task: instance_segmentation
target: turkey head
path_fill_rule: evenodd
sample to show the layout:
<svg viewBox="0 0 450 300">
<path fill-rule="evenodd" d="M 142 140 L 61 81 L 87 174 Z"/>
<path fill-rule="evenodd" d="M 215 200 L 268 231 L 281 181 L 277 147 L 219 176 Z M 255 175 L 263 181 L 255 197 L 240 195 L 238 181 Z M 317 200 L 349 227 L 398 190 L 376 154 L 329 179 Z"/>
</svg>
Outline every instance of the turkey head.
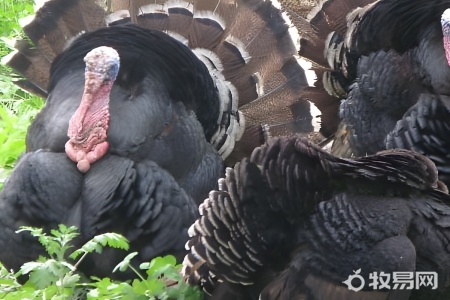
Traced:
<svg viewBox="0 0 450 300">
<path fill-rule="evenodd" d="M 65 145 L 65 149 L 66 153 L 71 160 L 77 163 L 77 168 L 84 173 L 88 171 L 91 164 L 103 157 L 109 148 L 109 144 L 107 141 L 107 133 L 110 119 L 109 108 L 110 92 L 118 73 L 120 62 L 118 52 L 109 47 L 98 47 L 89 52 L 84 59 L 86 64 L 85 77 L 85 84 L 84 91 L 80 105 L 70 120 L 68 131 L 69 140 Z"/>
<path fill-rule="evenodd" d="M 448 64 L 450 65 L 450 9 L 446 9 L 443 13 L 441 17 L 441 21 L 443 36 L 443 42 L 446 56 Z"/>
</svg>

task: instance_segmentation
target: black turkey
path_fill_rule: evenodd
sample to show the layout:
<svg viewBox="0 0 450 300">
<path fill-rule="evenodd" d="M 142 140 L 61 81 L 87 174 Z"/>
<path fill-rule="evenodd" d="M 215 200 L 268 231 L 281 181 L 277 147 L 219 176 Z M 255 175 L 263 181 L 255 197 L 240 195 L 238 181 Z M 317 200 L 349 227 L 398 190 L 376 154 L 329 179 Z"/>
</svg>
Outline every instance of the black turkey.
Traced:
<svg viewBox="0 0 450 300">
<path fill-rule="evenodd" d="M 50 229 L 61 223 L 80 226 L 81 232 L 79 244 L 102 232 L 113 231 L 124 234 L 131 242 L 132 251 L 140 251 L 139 261 L 149 260 L 154 256 L 185 251 L 182 246 L 187 239 L 186 224 L 194 222 L 197 211 L 190 209 L 205 198 L 223 172 L 224 158 L 230 163 L 244 156 L 271 136 L 282 134 L 314 135 L 309 101 L 298 100 L 298 94 L 307 84 L 304 72 L 295 58 L 296 49 L 280 11 L 268 1 L 257 0 L 229 1 L 133 1 L 49 0 L 23 28 L 33 45 L 27 40 L 17 41 L 17 50 L 4 60 L 26 78 L 16 83 L 47 98 L 45 106 L 30 126 L 27 136 L 27 152 L 0 193 L 0 205 L 7 216 L 0 218 L 0 260 L 13 269 L 40 254 L 36 241 L 22 234 L 13 234 L 22 224 Z M 84 271 L 98 275 L 109 274 L 121 254 L 111 250 L 110 254 L 85 264 Z"/>
<path fill-rule="evenodd" d="M 297 27 L 304 32 L 301 48 L 301 54 L 317 63 L 317 72 L 322 80 L 314 91 L 320 97 L 333 97 L 343 100 L 340 106 L 340 116 L 342 121 L 336 134 L 331 153 L 346 157 L 367 155 L 388 148 L 403 148 L 415 150 L 431 158 L 437 165 L 441 179 L 449 184 L 448 135 L 449 119 L 442 116 L 448 114 L 450 87 L 450 0 L 384 0 L 374 1 L 330 0 L 317 3 L 310 9 L 306 19 L 297 17 Z M 286 9 L 294 18 L 302 13 L 295 1 L 285 0 Z M 432 101 L 439 109 L 429 109 Z M 329 95 L 319 93 L 327 90 Z M 417 116 L 417 122 L 412 115 Z"/>
<path fill-rule="evenodd" d="M 255 149 L 250 159 L 245 159 L 226 171 L 226 177 L 219 180 L 219 189 L 212 192 L 200 207 L 200 216 L 189 230 L 190 239 L 186 246 L 192 252 L 185 257 L 184 272 L 188 282 L 202 285 L 204 289 L 213 295 L 212 299 L 233 299 L 340 299 L 410 299 L 448 299 L 450 272 L 450 198 L 447 188 L 438 180 L 436 167 L 428 158 L 409 150 L 386 150 L 375 155 L 354 159 L 338 158 L 301 138 L 275 138 L 265 146 Z M 418 290 L 405 289 L 373 290 L 369 285 L 371 272 L 408 272 L 429 271 L 438 273 L 438 290 L 422 287 Z M 350 291 L 342 282 L 359 270 L 365 281 L 365 289 L 358 292 Z"/>
<path fill-rule="evenodd" d="M 386 139 L 386 145 L 387 149 L 400 148 L 410 149 L 425 154 L 431 158 L 436 165 L 439 172 L 439 178 L 448 185 L 450 182 L 450 158 L 449 154 L 450 148 L 450 112 L 449 110 L 450 98 L 444 95 L 439 95 L 421 94 L 417 103 L 410 108 L 405 114 L 402 119 L 398 121 L 393 131 L 389 133 Z"/>
<path fill-rule="evenodd" d="M 379 1 L 360 12 L 353 30 L 347 33 L 348 44 L 344 46 L 350 54 L 359 53 L 360 57 L 352 71 L 356 80 L 350 87 L 348 99 L 341 104 L 341 115 L 350 132 L 348 138 L 355 155 L 371 154 L 386 147 L 386 135 L 395 128 L 397 120 L 402 119 L 407 110 L 414 105 L 424 105 L 418 98 L 432 98 L 436 95 L 449 95 L 450 89 L 448 82 L 450 75 L 450 68 L 446 56 L 448 47 L 447 36 L 450 18 L 445 12 L 450 6 L 450 1 Z M 432 158 L 439 153 L 429 152 L 422 152 Z M 414 143 L 404 145 L 409 148 L 414 147 Z M 434 133 L 430 132 L 431 139 Z"/>
<path fill-rule="evenodd" d="M 181 259 L 186 254 L 183 250 L 187 235 L 187 229 L 198 214 L 198 206 L 177 183 L 170 174 L 151 160 L 136 162 L 128 158 L 108 154 L 91 167 L 90 171 L 83 175 L 65 154 L 43 151 L 26 153 L 20 160 L 1 191 L 0 206 L 3 216 L 0 221 L 0 259 L 5 266 L 16 270 L 25 262 L 35 260 L 38 254 L 43 254 L 43 247 L 27 233 L 15 234 L 19 226 L 32 226 L 54 228 L 63 223 L 77 226 L 81 234 L 74 245 L 79 247 L 89 239 L 102 232 L 119 232 L 128 238 L 132 249 L 140 252 L 136 262 L 144 261 L 160 255 L 171 254 Z M 106 248 L 102 255 L 89 255 L 79 268 L 87 274 L 101 276 L 111 276 L 112 268 L 124 258 L 125 252 Z M 130 275 L 117 273 L 115 277 L 124 278 Z"/>
<path fill-rule="evenodd" d="M 121 97 L 130 100 L 141 100 L 143 88 L 149 89 L 148 84 L 140 81 L 148 76 L 159 86 L 163 85 L 168 91 L 168 97 L 184 104 L 189 111 L 193 111 L 204 130 L 206 139 L 213 144 L 224 158 L 231 156 L 230 161 L 237 160 L 251 153 L 254 147 L 261 145 L 267 136 L 296 132 L 306 134 L 313 131 L 308 101 L 299 101 L 299 92 L 307 86 L 304 72 L 295 59 L 296 49 L 281 13 L 268 1 L 198 1 L 192 3 L 183 1 L 136 1 L 129 5 L 129 1 L 108 1 L 107 12 L 94 1 L 53 1 L 48 2 L 23 30 L 38 47 L 38 51 L 23 42 L 17 43 L 18 53 L 13 53 L 6 63 L 25 76 L 27 80 L 18 82 L 21 86 L 48 96 L 48 102 L 53 102 L 52 97 L 67 80 L 73 85 L 74 78 L 63 78 L 68 64 L 78 65 L 84 83 L 84 64 L 81 59 L 96 46 L 110 46 L 119 52 L 121 67 L 111 94 L 110 110 L 119 110 L 125 107 L 114 107 L 115 94 L 121 92 Z M 27 142 L 28 151 L 44 148 L 61 151 L 61 139 L 67 140 L 65 127 L 60 129 L 60 134 L 55 133 L 55 125 L 45 120 L 47 114 L 55 115 L 63 104 L 59 104 L 54 108 L 46 107 L 31 127 Z M 110 151 L 138 152 L 142 149 L 147 149 L 146 140 L 139 135 L 121 142 L 114 141 L 114 119 L 108 131 Z M 142 27 L 161 30 L 169 35 L 152 32 L 152 39 L 133 32 L 119 32 L 120 25 L 131 21 Z M 50 80 L 46 73 L 54 56 L 65 48 L 68 42 L 72 42 L 68 50 L 53 63 Z M 108 25 L 107 29 L 86 34 L 78 39 L 74 38 L 82 31 L 88 31 Z M 65 96 L 81 98 L 82 89 L 78 88 L 77 92 L 69 90 Z M 145 59 L 137 57 L 144 54 L 138 51 L 140 43 L 146 43 Z M 160 128 L 149 134 L 147 126 L 143 126 L 147 135 L 151 137 L 164 130 Z M 83 11 L 84 23 L 72 21 Z M 72 116 L 76 109 L 71 107 L 64 110 L 65 114 Z M 167 44 L 176 49 L 167 49 L 154 46 L 162 43 Z M 140 112 L 149 110 L 141 106 L 140 101 L 134 101 Z M 66 100 L 66 106 L 75 101 Z M 114 113 L 110 112 L 112 120 Z"/>
</svg>

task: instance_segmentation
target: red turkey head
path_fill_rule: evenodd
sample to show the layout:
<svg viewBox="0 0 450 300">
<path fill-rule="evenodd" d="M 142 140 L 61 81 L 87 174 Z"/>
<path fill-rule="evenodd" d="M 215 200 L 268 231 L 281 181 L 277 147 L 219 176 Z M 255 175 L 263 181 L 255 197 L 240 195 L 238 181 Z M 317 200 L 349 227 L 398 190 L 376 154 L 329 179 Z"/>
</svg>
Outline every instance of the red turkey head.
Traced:
<svg viewBox="0 0 450 300">
<path fill-rule="evenodd" d="M 65 146 L 66 153 L 71 160 L 77 163 L 77 168 L 84 173 L 88 171 L 91 164 L 100 159 L 107 151 L 109 147 L 107 140 L 107 132 L 110 118 L 109 109 L 110 93 L 118 72 L 120 64 L 120 60 L 117 51 L 109 47 L 98 47 L 87 53 L 84 59 L 86 64 L 85 77 L 85 84 L 84 91 L 80 105 L 70 120 L 69 124 L 68 133 L 69 140 Z"/>
<path fill-rule="evenodd" d="M 443 35 L 443 42 L 447 60 L 449 67 L 450 65 L 450 9 L 446 9 L 443 13 L 441 17 L 441 23 Z"/>
</svg>

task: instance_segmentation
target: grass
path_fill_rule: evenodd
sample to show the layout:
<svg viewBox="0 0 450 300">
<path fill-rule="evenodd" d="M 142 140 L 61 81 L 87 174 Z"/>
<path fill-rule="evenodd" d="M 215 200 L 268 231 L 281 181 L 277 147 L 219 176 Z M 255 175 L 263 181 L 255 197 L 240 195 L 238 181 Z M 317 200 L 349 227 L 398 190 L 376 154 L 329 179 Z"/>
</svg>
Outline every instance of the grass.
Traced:
<svg viewBox="0 0 450 300">
<path fill-rule="evenodd" d="M 4 65 L 0 65 L 0 188 L 7 177 L 10 173 L 17 159 L 25 149 L 25 138 L 27 129 L 31 121 L 43 106 L 44 100 L 36 96 L 29 94 L 12 83 L 15 79 L 20 78 L 20 75 L 16 74 L 8 67 Z M 0 42 L 0 55 L 2 58 L 13 51 L 14 39 L 23 37 L 23 33 L 19 24 L 19 20 L 34 13 L 33 1 L 27 0 L 5 0 L 0 3 L 0 17 L 1 21 L 0 26 L 1 37 Z"/>
</svg>

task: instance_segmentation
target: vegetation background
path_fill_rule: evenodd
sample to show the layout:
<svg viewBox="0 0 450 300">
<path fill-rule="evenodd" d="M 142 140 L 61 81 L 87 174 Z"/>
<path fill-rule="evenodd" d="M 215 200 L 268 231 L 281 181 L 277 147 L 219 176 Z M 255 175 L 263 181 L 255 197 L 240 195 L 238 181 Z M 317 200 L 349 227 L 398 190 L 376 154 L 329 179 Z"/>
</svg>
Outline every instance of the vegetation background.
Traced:
<svg viewBox="0 0 450 300">
<path fill-rule="evenodd" d="M 0 263 L 0 299 L 50 299 L 54 300 L 65 299 L 188 299 L 196 300 L 204 298 L 201 291 L 184 283 L 180 274 L 181 265 L 177 264 L 173 256 L 159 257 L 148 263 L 143 263 L 138 268 L 131 266 L 130 261 L 137 253 L 127 253 L 129 241 L 114 232 L 96 236 L 79 249 L 73 249 L 72 241 L 78 234 L 76 228 L 62 225 L 58 229 L 45 234 L 41 229 L 25 227 L 20 230 L 35 236 L 48 254 L 36 261 L 25 263 L 18 272 L 9 271 Z M 31 121 L 44 105 L 44 100 L 19 89 L 12 81 L 21 77 L 5 65 L 0 64 L 0 190 L 13 168 L 17 159 L 25 150 L 26 131 Z M 130 268 L 136 275 L 136 279 L 124 282 L 116 282 L 108 278 L 86 277 L 78 273 L 76 268 L 81 260 L 92 252 L 101 252 L 105 246 L 124 249 L 124 259 L 112 272 L 121 272 Z M 4 58 L 13 51 L 15 39 L 24 37 L 20 24 L 21 19 L 34 14 L 34 0 L 1 0 L 0 5 L 0 57 Z"/>
<path fill-rule="evenodd" d="M 26 131 L 32 119 L 42 107 L 44 103 L 43 99 L 37 97 L 25 92 L 13 84 L 13 80 L 19 77 L 18 75 L 13 73 L 11 69 L 1 63 L 0 68 L 0 188 L 12 169 L 16 160 L 25 149 L 25 141 Z M 15 39 L 23 36 L 19 20 L 34 13 L 33 0 L 4 0 L 0 2 L 0 55 L 2 58 L 12 52 Z"/>
</svg>

